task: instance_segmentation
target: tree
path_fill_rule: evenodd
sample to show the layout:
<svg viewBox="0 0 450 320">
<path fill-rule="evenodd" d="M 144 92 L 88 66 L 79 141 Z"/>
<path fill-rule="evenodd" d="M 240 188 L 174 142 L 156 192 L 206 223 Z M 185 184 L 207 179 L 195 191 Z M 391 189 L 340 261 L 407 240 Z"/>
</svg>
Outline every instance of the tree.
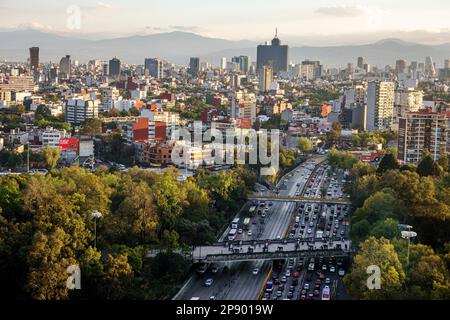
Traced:
<svg viewBox="0 0 450 320">
<path fill-rule="evenodd" d="M 59 159 L 61 154 L 61 150 L 58 148 L 51 147 L 47 147 L 43 149 L 43 155 L 46 165 L 51 169 L 55 168 Z"/>
<path fill-rule="evenodd" d="M 304 137 L 300 137 L 298 140 L 299 148 L 302 153 L 309 153 L 313 150 L 313 146 L 310 140 L 310 139 Z"/>
<path fill-rule="evenodd" d="M 449 160 L 447 155 L 445 154 L 446 155 L 442 155 L 439 160 L 438 163 L 441 166 L 444 171 L 449 171 Z"/>
<path fill-rule="evenodd" d="M 393 154 L 391 153 L 387 153 L 382 159 L 378 167 L 377 172 L 379 174 L 381 174 L 387 171 L 388 170 L 397 170 L 401 167 L 400 166 L 397 160 Z"/>
<path fill-rule="evenodd" d="M 384 238 L 378 239 L 371 237 L 361 244 L 359 250 L 354 259 L 351 272 L 344 277 L 344 282 L 348 291 L 352 298 L 357 299 L 395 299 L 400 297 L 405 279 L 403 268 L 393 244 L 388 240 Z M 380 268 L 381 286 L 379 290 L 370 290 L 367 286 L 367 277 L 368 279 L 367 268 L 370 266 L 376 266 Z"/>
<path fill-rule="evenodd" d="M 83 124 L 83 126 L 81 132 L 82 134 L 92 136 L 99 134 L 102 132 L 102 122 L 98 119 L 92 118 L 88 118 Z"/>
<path fill-rule="evenodd" d="M 424 177 L 429 176 L 438 176 L 442 173 L 442 169 L 439 165 L 431 156 L 431 154 L 427 153 L 421 160 L 418 165 L 417 168 L 417 172 L 420 176 Z"/>
</svg>

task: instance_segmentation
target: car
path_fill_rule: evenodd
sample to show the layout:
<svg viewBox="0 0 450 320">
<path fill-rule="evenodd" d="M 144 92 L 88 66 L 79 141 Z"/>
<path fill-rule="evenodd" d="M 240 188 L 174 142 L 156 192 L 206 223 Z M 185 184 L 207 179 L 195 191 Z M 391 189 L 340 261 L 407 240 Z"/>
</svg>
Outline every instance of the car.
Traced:
<svg viewBox="0 0 450 320">
<path fill-rule="evenodd" d="M 306 300 L 307 298 L 306 294 L 301 294 L 300 296 L 300 300 Z"/>
<path fill-rule="evenodd" d="M 269 202 L 268 206 L 269 204 L 269 206 L 273 206 L 273 202 L 271 202 L 273 201 Z"/>
<path fill-rule="evenodd" d="M 284 291 L 285 287 L 285 285 L 280 283 L 278 286 L 278 290 L 283 291 Z"/>
<path fill-rule="evenodd" d="M 322 270 L 325 271 L 327 270 L 327 265 L 323 264 L 325 265 L 322 265 Z"/>
<path fill-rule="evenodd" d="M 313 233 L 312 232 L 311 228 L 308 228 L 307 233 L 309 234 Z"/>
<path fill-rule="evenodd" d="M 218 271 L 218 267 L 216 266 L 212 266 L 211 269 L 211 273 L 216 274 Z"/>
<path fill-rule="evenodd" d="M 287 277 L 290 277 L 291 275 L 291 271 L 289 269 L 285 272 L 285 276 Z"/>
<path fill-rule="evenodd" d="M 303 289 L 305 290 L 309 290 L 309 283 L 305 283 Z"/>
<path fill-rule="evenodd" d="M 300 276 L 300 272 L 299 271 L 295 271 L 293 274 L 294 279 L 295 278 L 298 278 Z"/>
<path fill-rule="evenodd" d="M 286 276 L 282 276 L 281 278 L 281 282 L 284 283 L 288 282 L 287 281 L 287 277 Z"/>
<path fill-rule="evenodd" d="M 216 296 L 210 296 L 209 300 L 216 300 Z"/>
<path fill-rule="evenodd" d="M 335 268 L 334 266 L 331 266 L 329 271 L 333 273 L 334 273 L 336 269 Z"/>
<path fill-rule="evenodd" d="M 281 236 L 277 236 L 276 238 L 277 240 L 281 240 Z"/>
<path fill-rule="evenodd" d="M 258 275 L 259 271 L 259 268 L 254 268 L 252 272 L 254 276 L 255 275 Z"/>
<path fill-rule="evenodd" d="M 314 226 L 314 222 L 311 221 L 309 224 L 310 227 L 313 227 Z"/>
<path fill-rule="evenodd" d="M 340 269 L 338 272 L 338 275 L 342 277 L 345 275 L 345 270 L 344 269 Z"/>
<path fill-rule="evenodd" d="M 345 231 L 343 230 L 341 230 L 340 233 L 341 236 L 344 236 L 345 235 Z"/>
<path fill-rule="evenodd" d="M 243 229 L 238 229 L 238 233 L 241 234 L 243 233 Z"/>
<path fill-rule="evenodd" d="M 331 279 L 330 278 L 326 278 L 325 280 L 325 284 L 330 284 L 331 283 Z"/>
<path fill-rule="evenodd" d="M 280 291 L 277 291 L 276 295 L 277 297 L 278 298 L 282 297 L 282 291 L 278 290 Z"/>
<path fill-rule="evenodd" d="M 253 219 L 252 222 L 252 224 L 257 224 L 257 220 L 255 219 Z"/>
<path fill-rule="evenodd" d="M 289 291 L 287 295 L 287 297 L 288 299 L 292 299 L 293 297 L 293 292 Z"/>
<path fill-rule="evenodd" d="M 313 292 L 313 296 L 316 297 L 320 296 L 319 295 L 319 289 L 315 289 Z"/>
<path fill-rule="evenodd" d="M 249 235 L 247 236 L 252 236 L 252 231 L 250 229 L 247 234 Z"/>
<path fill-rule="evenodd" d="M 292 286 L 297 286 L 298 284 L 298 279 L 296 278 L 295 277 L 292 281 Z"/>
<path fill-rule="evenodd" d="M 209 278 L 207 279 L 206 280 L 204 284 L 206 288 L 207 287 L 213 286 L 212 285 L 214 281 L 213 279 Z"/>
</svg>

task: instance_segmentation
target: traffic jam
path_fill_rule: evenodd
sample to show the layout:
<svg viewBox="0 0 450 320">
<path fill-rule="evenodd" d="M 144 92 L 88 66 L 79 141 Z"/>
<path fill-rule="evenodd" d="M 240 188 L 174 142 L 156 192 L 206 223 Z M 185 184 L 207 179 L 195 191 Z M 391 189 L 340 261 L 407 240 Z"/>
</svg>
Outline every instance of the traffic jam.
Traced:
<svg viewBox="0 0 450 320">
<path fill-rule="evenodd" d="M 345 180 L 343 171 L 332 172 L 326 164 L 322 164 L 314 171 L 305 188 L 303 196 L 316 199 L 330 199 L 330 203 L 311 200 L 311 202 L 303 202 L 297 205 L 296 212 L 286 238 L 295 239 L 302 243 L 307 243 L 312 246 L 320 242 L 322 249 L 327 249 L 331 240 L 343 240 L 347 238 L 349 230 L 348 204 L 332 202 L 331 199 L 344 200 L 348 197 L 343 192 Z M 261 300 L 290 300 L 294 299 L 301 300 L 318 300 L 345 299 L 346 293 L 341 279 L 345 275 L 347 262 L 345 258 L 328 257 L 304 258 L 291 258 L 287 260 L 274 260 L 272 268 L 272 274 L 265 286 Z"/>
</svg>

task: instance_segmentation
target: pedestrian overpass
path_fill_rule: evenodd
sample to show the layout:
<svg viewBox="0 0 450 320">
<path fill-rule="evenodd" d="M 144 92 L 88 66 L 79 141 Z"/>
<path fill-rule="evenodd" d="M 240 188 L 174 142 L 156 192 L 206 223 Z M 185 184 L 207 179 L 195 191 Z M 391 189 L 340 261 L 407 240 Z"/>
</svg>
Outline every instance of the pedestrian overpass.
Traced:
<svg viewBox="0 0 450 320">
<path fill-rule="evenodd" d="M 348 257 L 351 253 L 351 241 L 347 240 L 331 241 L 320 241 L 314 240 L 310 241 L 306 240 L 275 240 L 270 241 L 266 240 L 226 243 L 219 243 L 207 246 L 199 246 L 194 248 L 191 256 L 193 263 L 225 262 L 232 261 L 267 260 L 279 259 L 313 257 Z"/>
<path fill-rule="evenodd" d="M 343 199 L 311 198 L 296 196 L 259 196 L 251 195 L 247 197 L 249 201 L 255 200 L 260 201 L 271 201 L 275 202 L 279 201 L 284 202 L 288 202 L 309 203 L 316 203 L 337 204 L 341 204 L 350 205 L 351 203 L 350 201 Z"/>
</svg>

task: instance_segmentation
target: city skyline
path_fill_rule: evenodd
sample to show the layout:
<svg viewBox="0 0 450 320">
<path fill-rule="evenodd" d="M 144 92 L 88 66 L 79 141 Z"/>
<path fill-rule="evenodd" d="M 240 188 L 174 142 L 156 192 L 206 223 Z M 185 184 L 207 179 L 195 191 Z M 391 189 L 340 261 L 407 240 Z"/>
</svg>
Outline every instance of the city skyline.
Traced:
<svg viewBox="0 0 450 320">
<path fill-rule="evenodd" d="M 275 27 L 279 27 L 279 33 L 287 44 L 323 45 L 365 43 L 392 37 L 419 43 L 439 43 L 450 42 L 450 26 L 445 18 L 450 6 L 449 2 L 441 0 L 428 4 L 425 8 L 417 1 L 349 1 L 341 2 L 322 0 L 306 4 L 283 0 L 261 6 L 254 0 L 239 3 L 234 0 L 221 4 L 215 4 L 214 10 L 196 1 L 187 5 L 183 2 L 176 0 L 165 2 L 157 0 L 150 3 L 143 1 L 126 2 L 118 0 L 111 0 L 95 2 L 85 1 L 61 1 L 56 4 L 50 1 L 42 1 L 40 7 L 32 10 L 27 9 L 27 1 L 1 0 L 0 8 L 11 13 L 4 17 L 0 23 L 0 30 L 24 29 L 29 28 L 70 36 L 97 39 L 136 35 L 154 34 L 173 31 L 191 32 L 205 36 L 234 40 L 242 40 L 267 41 L 265 34 L 273 34 Z M 79 7 L 81 20 L 78 28 L 68 28 L 67 18 L 73 13 L 73 6 Z M 425 12 L 430 19 L 419 19 Z"/>
</svg>

